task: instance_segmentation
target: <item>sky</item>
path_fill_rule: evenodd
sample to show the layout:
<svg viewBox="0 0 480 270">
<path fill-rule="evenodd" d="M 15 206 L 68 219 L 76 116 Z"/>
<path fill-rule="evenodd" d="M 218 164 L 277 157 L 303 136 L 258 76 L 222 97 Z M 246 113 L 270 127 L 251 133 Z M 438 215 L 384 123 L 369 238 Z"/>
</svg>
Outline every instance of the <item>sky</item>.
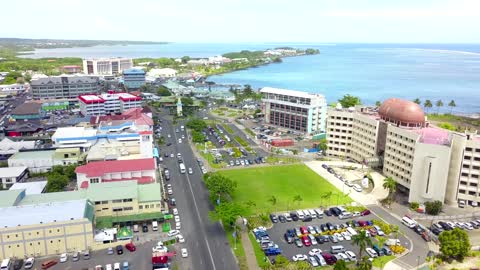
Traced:
<svg viewBox="0 0 480 270">
<path fill-rule="evenodd" d="M 2 3 L 1 25 L 6 26 L 0 28 L 0 37 L 79 39 L 136 40 L 181 42 L 315 42 L 335 43 L 348 42 L 371 43 L 480 43 L 480 0 L 286 0 L 100 0 L 21 0 Z"/>
</svg>

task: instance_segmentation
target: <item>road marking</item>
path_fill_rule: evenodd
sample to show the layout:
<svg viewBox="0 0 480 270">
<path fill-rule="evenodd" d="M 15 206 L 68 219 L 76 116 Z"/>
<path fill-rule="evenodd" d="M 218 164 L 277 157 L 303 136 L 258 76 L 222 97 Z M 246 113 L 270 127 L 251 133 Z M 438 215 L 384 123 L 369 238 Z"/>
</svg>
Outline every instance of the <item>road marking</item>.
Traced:
<svg viewBox="0 0 480 270">
<path fill-rule="evenodd" d="M 197 206 L 196 200 L 188 174 L 185 174 L 189 187 L 191 193 L 193 198 L 193 202 L 195 207 L 197 217 L 198 217 L 200 224 L 200 225 L 203 229 L 203 223 L 199 213 L 198 204 Z M 202 235 L 204 235 L 203 237 L 207 246 L 207 250 L 209 254 L 211 262 L 212 262 L 213 270 L 216 270 L 215 264 L 211 250 L 208 242 L 206 236 L 205 238 L 205 234 Z M 175 140 L 177 140 L 176 135 L 174 132 L 174 136 Z M 174 128 L 173 123 L 171 123 L 172 125 L 173 130 Z M 190 145 L 186 146 L 189 147 L 190 147 Z M 178 147 L 177 150 L 178 151 L 179 151 Z"/>
</svg>

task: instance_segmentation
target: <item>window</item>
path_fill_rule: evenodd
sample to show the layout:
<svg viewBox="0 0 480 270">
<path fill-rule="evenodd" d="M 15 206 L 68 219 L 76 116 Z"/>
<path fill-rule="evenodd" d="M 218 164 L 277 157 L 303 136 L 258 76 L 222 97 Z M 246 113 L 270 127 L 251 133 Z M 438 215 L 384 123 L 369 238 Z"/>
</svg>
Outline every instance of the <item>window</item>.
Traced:
<svg viewBox="0 0 480 270">
<path fill-rule="evenodd" d="M 132 199 L 124 199 L 123 202 L 132 202 Z"/>
<path fill-rule="evenodd" d="M 122 200 L 114 200 L 111 202 L 116 203 L 122 203 Z"/>
<path fill-rule="evenodd" d="M 132 211 L 133 209 L 133 207 L 124 207 L 123 210 L 126 211 Z"/>
<path fill-rule="evenodd" d="M 145 209 L 149 209 L 149 205 L 145 205 Z"/>
<path fill-rule="evenodd" d="M 143 209 L 143 205 L 139 205 L 139 209 Z"/>
</svg>

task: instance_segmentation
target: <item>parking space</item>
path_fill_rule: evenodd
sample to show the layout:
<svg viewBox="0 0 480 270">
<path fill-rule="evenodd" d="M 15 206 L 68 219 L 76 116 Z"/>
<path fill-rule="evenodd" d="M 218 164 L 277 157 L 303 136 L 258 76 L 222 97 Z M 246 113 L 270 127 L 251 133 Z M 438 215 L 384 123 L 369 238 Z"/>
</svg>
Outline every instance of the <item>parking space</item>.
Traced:
<svg viewBox="0 0 480 270">
<path fill-rule="evenodd" d="M 334 257 L 334 261 L 342 258 L 347 261 L 354 261 L 359 255 L 359 247 L 352 243 L 352 239 L 353 235 L 363 232 L 367 232 L 367 236 L 371 237 L 372 242 L 376 245 L 377 241 L 373 236 L 379 235 L 386 238 L 386 242 L 385 246 L 378 246 L 374 254 L 370 255 L 364 250 L 361 256 L 368 256 L 372 257 L 379 254 L 384 255 L 391 255 L 391 251 L 387 245 L 394 244 L 403 243 L 408 240 L 404 237 L 398 234 L 398 239 L 390 239 L 397 236 L 389 236 L 384 234 L 380 227 L 373 224 L 372 219 L 380 220 L 377 216 L 366 211 L 361 213 L 355 213 L 356 217 L 341 219 L 342 215 L 338 216 L 327 214 L 324 210 L 320 218 L 308 215 L 313 218 L 307 218 L 305 214 L 304 220 L 293 217 L 298 211 L 294 211 L 289 213 L 277 213 L 273 218 L 274 224 L 272 228 L 265 231 L 267 236 L 262 240 L 261 236 L 265 236 L 260 233 L 260 237 L 257 237 L 259 244 L 265 252 L 271 259 L 281 251 L 281 254 L 291 260 L 313 260 L 312 258 L 314 253 L 320 253 L 315 260 L 320 265 L 328 262 L 317 258 L 322 256 L 323 260 L 327 259 L 330 255 Z M 279 219 L 280 216 L 289 216 L 292 218 L 283 218 Z M 339 250 L 331 247 L 342 246 Z M 342 213 L 340 206 L 340 210 L 337 214 Z"/>
</svg>

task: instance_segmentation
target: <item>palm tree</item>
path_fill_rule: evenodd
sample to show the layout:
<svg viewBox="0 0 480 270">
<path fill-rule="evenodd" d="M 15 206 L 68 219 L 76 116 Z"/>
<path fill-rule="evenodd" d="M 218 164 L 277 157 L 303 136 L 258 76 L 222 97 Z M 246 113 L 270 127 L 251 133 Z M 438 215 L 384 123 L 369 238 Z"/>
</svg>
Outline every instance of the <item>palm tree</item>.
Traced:
<svg viewBox="0 0 480 270">
<path fill-rule="evenodd" d="M 433 105 L 432 104 L 430 100 L 429 99 L 425 100 L 424 105 L 425 109 L 426 107 L 427 113 L 429 108 L 432 108 Z"/>
<path fill-rule="evenodd" d="M 357 262 L 357 270 L 371 270 L 372 268 L 372 263 L 366 256 L 362 258 L 360 262 Z"/>
<path fill-rule="evenodd" d="M 382 103 L 380 102 L 382 101 L 376 101 L 375 105 L 376 107 L 380 107 Z"/>
<path fill-rule="evenodd" d="M 277 202 L 277 198 L 273 195 L 267 200 L 272 204 L 272 205 L 274 208 Z"/>
<path fill-rule="evenodd" d="M 295 195 L 293 199 L 293 202 L 297 202 L 299 205 L 302 200 L 303 202 L 303 197 L 302 199 L 301 195 Z"/>
<path fill-rule="evenodd" d="M 389 192 L 388 198 L 392 199 L 393 195 L 396 191 L 396 184 L 395 180 L 391 177 L 386 177 L 388 178 L 385 178 L 382 187 L 383 185 L 383 188 L 388 190 Z"/>
<path fill-rule="evenodd" d="M 440 107 L 443 107 L 444 104 L 443 104 L 442 100 L 438 100 L 436 103 L 437 111 L 437 115 L 439 112 Z"/>
<path fill-rule="evenodd" d="M 421 100 L 418 98 L 417 98 L 413 100 L 413 102 L 419 105 L 421 104 Z"/>
<path fill-rule="evenodd" d="M 363 250 L 365 250 L 367 246 L 372 246 L 372 242 L 370 238 L 366 235 L 365 231 L 361 231 L 356 235 L 352 236 L 352 241 L 353 245 L 355 245 L 359 246 L 359 260 L 363 258 L 362 257 Z"/>
<path fill-rule="evenodd" d="M 448 105 L 451 109 L 450 110 L 450 115 L 452 112 L 454 107 L 456 107 L 456 104 L 454 100 L 451 100 L 448 104 Z"/>
</svg>

